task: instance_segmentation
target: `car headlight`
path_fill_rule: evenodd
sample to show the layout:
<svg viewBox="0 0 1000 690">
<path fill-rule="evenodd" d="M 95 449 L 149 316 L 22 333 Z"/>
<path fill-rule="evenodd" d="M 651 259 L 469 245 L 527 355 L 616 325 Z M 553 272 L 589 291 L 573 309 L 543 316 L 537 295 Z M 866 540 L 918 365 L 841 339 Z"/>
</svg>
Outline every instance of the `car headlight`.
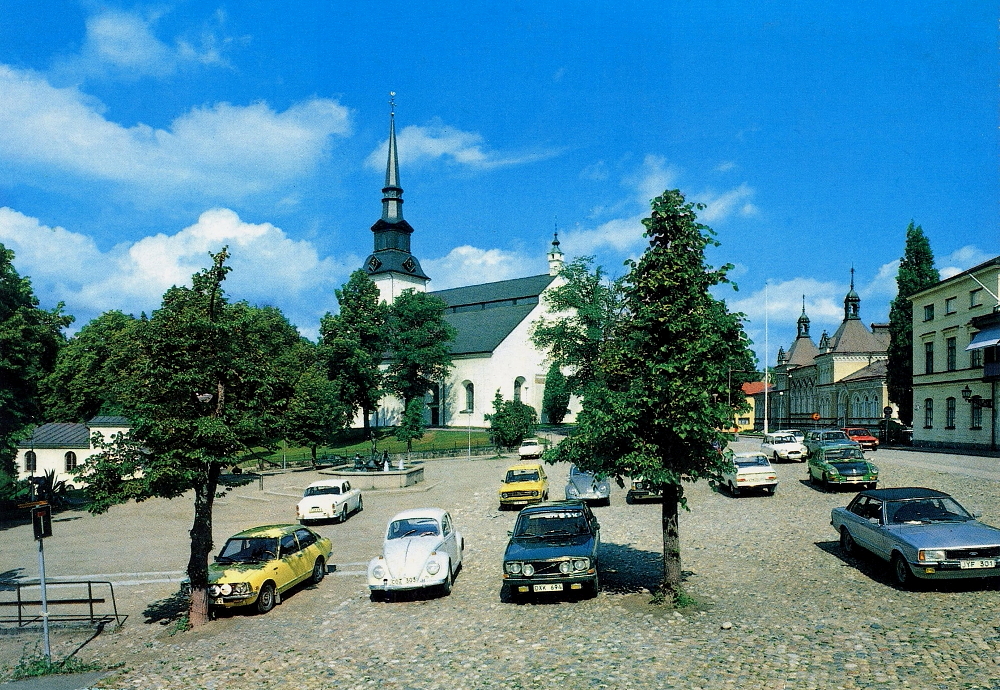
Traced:
<svg viewBox="0 0 1000 690">
<path fill-rule="evenodd" d="M 219 586 L 212 584 L 207 589 L 209 596 L 216 597 L 220 595 L 221 591 Z"/>
<path fill-rule="evenodd" d="M 252 593 L 253 589 L 249 582 L 233 583 L 232 588 L 233 594 L 240 595 L 249 595 Z"/>
<path fill-rule="evenodd" d="M 440 570 L 440 563 L 436 561 L 429 561 L 426 566 L 426 570 L 428 574 L 433 576 L 437 574 Z"/>
<path fill-rule="evenodd" d="M 383 579 L 385 575 L 385 568 L 381 565 L 376 565 L 372 570 L 372 574 L 374 578 L 379 579 Z"/>
<path fill-rule="evenodd" d="M 534 490 L 531 492 L 531 496 L 533 497 L 537 497 L 539 494 L 540 493 L 536 490 Z"/>
<path fill-rule="evenodd" d="M 946 559 L 946 555 L 944 550 L 936 549 L 918 550 L 918 561 L 942 561 Z"/>
<path fill-rule="evenodd" d="M 508 498 L 508 493 L 506 492 L 501 492 L 501 498 Z"/>
<path fill-rule="evenodd" d="M 573 561 L 573 566 L 574 570 L 579 571 L 586 571 L 589 567 L 589 559 L 578 559 Z"/>
<path fill-rule="evenodd" d="M 529 563 L 527 563 L 522 566 L 522 572 L 525 577 L 530 577 L 534 574 L 535 570 L 533 566 Z"/>
<path fill-rule="evenodd" d="M 224 583 L 218 587 L 219 593 L 224 596 L 228 595 L 232 593 L 233 589 L 232 585 L 228 583 Z"/>
<path fill-rule="evenodd" d="M 565 574 L 569 574 L 572 569 L 572 565 L 570 561 L 564 561 L 559 564 L 559 569 L 560 573 Z"/>
<path fill-rule="evenodd" d="M 835 468 L 831 466 L 827 471 L 828 476 L 829 475 L 839 475 L 839 471 Z"/>
<path fill-rule="evenodd" d="M 508 573 L 513 574 L 517 574 L 521 573 L 522 568 L 522 564 L 518 562 L 509 562 L 505 564 L 505 569 Z"/>
<path fill-rule="evenodd" d="M 573 496 L 577 496 L 579 493 L 578 489 L 574 486 L 572 485 L 567 488 L 567 495 Z"/>
</svg>

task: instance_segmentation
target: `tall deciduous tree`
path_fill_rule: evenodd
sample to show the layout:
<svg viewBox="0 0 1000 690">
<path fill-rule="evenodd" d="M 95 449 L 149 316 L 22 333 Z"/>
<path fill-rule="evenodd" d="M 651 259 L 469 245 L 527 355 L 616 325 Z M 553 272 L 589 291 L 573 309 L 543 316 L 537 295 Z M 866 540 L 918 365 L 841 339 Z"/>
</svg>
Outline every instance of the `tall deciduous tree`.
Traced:
<svg viewBox="0 0 1000 690">
<path fill-rule="evenodd" d="M 934 267 L 934 259 L 930 244 L 921 227 L 911 222 L 907 228 L 904 254 L 900 261 L 896 279 L 897 285 L 897 296 L 890 305 L 889 324 L 890 340 L 887 367 L 887 383 L 889 399 L 897 403 L 900 420 L 907 425 L 913 424 L 913 360 L 912 331 L 913 307 L 910 296 L 940 281 L 940 275 Z"/>
<path fill-rule="evenodd" d="M 83 422 L 98 414 L 121 414 L 121 408 L 113 394 L 113 383 L 116 373 L 109 365 L 111 355 L 116 349 L 114 343 L 136 319 L 119 311 L 108 311 L 85 325 L 60 351 L 53 372 L 43 380 L 41 390 L 47 418 L 64 422 Z"/>
<path fill-rule="evenodd" d="M 409 289 L 402 292 L 395 300 L 389 309 L 387 324 L 387 337 L 389 348 L 389 362 L 387 372 L 387 388 L 404 401 L 404 408 L 408 408 L 410 403 L 426 394 L 435 383 L 444 380 L 452 365 L 450 345 L 454 340 L 456 331 L 444 318 L 445 302 L 425 293 Z"/>
<path fill-rule="evenodd" d="M 172 498 L 194 490 L 194 514 L 187 571 L 191 585 L 190 621 L 194 626 L 207 621 L 208 556 L 212 548 L 212 515 L 221 469 L 258 447 L 275 447 L 284 429 L 283 414 L 293 394 L 300 364 L 297 351 L 299 334 L 278 310 L 228 302 L 221 287 L 229 268 L 224 264 L 229 253 L 224 249 L 213 257 L 212 267 L 194 275 L 192 287 L 173 287 L 165 293 L 161 306 L 150 318 L 137 319 L 116 342 L 111 362 L 117 373 L 114 392 L 133 424 L 130 435 L 114 439 L 84 466 L 93 512 L 98 513 L 131 499 L 139 501 L 154 497 Z"/>
<path fill-rule="evenodd" d="M 407 445 L 407 453 L 410 453 L 412 449 L 412 442 L 417 439 L 422 438 L 425 430 L 425 426 L 423 414 L 424 410 L 424 401 L 420 398 L 415 398 L 406 405 L 402 418 L 396 426 L 394 435 L 396 439 L 406 443 Z"/>
<path fill-rule="evenodd" d="M 650 245 L 623 280 L 624 314 L 611 333 L 606 333 L 598 358 L 598 375 L 585 388 L 576 430 L 547 455 L 547 459 L 574 462 L 582 469 L 603 475 L 639 477 L 662 487 L 663 593 L 674 600 L 680 594 L 681 560 L 678 524 L 678 507 L 685 506 L 684 483 L 717 478 L 728 464 L 719 450 L 727 441 L 725 433 L 740 402 L 731 407 L 727 400 L 740 401 L 741 376 L 729 380 L 730 371 L 754 370 L 754 358 L 743 330 L 742 315 L 728 312 L 725 302 L 711 296 L 709 289 L 727 281 L 728 265 L 715 270 L 705 264 L 705 247 L 717 245 L 711 229 L 697 221 L 696 212 L 701 206 L 688 203 L 676 189 L 653 199 L 651 216 L 643 221 Z"/>
<path fill-rule="evenodd" d="M 593 257 L 580 257 L 563 266 L 560 277 L 566 282 L 546 292 L 546 305 L 550 313 L 557 314 L 555 318 L 540 318 L 532 327 L 531 338 L 536 347 L 548 351 L 555 365 L 568 370 L 567 385 L 569 392 L 578 393 L 588 384 L 601 377 L 601 361 L 606 343 L 623 317 L 622 279 L 610 280 L 601 266 L 593 267 Z"/>
<path fill-rule="evenodd" d="M 14 253 L 0 244 L 0 471 L 11 477 L 16 477 L 15 460 L 18 440 L 32 424 L 43 420 L 44 413 L 40 403 L 39 384 L 54 368 L 58 352 L 65 342 L 62 329 L 72 323 L 73 317 L 62 314 L 63 303 L 50 310 L 40 309 L 28 278 L 20 276 L 13 265 Z"/>
<path fill-rule="evenodd" d="M 549 423 L 557 425 L 561 424 L 568 411 L 570 396 L 566 378 L 557 364 L 553 362 L 550 366 L 546 376 L 542 407 Z"/>
<path fill-rule="evenodd" d="M 335 381 L 342 401 L 353 410 L 362 409 L 365 438 L 369 437 L 370 414 L 376 409 L 382 393 L 382 375 L 381 366 L 386 348 L 386 320 L 388 307 L 380 300 L 378 288 L 363 270 L 356 270 L 336 294 L 340 312 L 336 315 L 327 314 L 322 318 L 320 327 L 321 341 L 326 348 L 331 380 Z"/>
<path fill-rule="evenodd" d="M 319 446 L 333 442 L 340 433 L 351 423 L 354 410 L 345 403 L 335 383 L 328 378 L 328 368 L 325 362 L 316 362 L 304 369 L 295 385 L 294 392 L 285 415 L 285 435 L 288 440 L 298 445 L 310 448 L 313 467 L 317 465 L 317 450 Z"/>
</svg>

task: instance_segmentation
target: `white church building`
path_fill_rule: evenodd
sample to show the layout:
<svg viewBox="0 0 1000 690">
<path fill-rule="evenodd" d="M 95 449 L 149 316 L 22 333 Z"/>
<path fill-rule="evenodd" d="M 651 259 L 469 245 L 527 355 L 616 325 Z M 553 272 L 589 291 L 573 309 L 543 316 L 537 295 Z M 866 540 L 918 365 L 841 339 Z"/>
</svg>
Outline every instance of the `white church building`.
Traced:
<svg viewBox="0 0 1000 690">
<path fill-rule="evenodd" d="M 541 275 L 430 292 L 446 303 L 445 318 L 458 333 L 451 349 L 453 364 L 448 380 L 440 382 L 427 396 L 426 422 L 431 426 L 486 427 L 485 415 L 493 412 L 492 402 L 498 389 L 506 400 L 517 399 L 533 407 L 541 421 L 545 380 L 549 365 L 545 353 L 535 348 L 530 341 L 531 325 L 548 312 L 544 293 L 562 283 L 559 273 L 563 265 L 563 255 L 556 235 L 548 252 L 549 273 Z M 412 226 L 403 218 L 394 118 L 391 114 L 387 165 L 381 217 L 371 228 L 374 235 L 374 250 L 364 263 L 365 270 L 379 289 L 382 300 L 390 302 L 407 289 L 427 291 L 428 277 L 411 251 Z M 402 412 L 401 401 L 385 397 L 373 420 L 374 425 L 396 424 Z M 564 421 L 572 422 L 579 405 L 575 398 Z"/>
</svg>

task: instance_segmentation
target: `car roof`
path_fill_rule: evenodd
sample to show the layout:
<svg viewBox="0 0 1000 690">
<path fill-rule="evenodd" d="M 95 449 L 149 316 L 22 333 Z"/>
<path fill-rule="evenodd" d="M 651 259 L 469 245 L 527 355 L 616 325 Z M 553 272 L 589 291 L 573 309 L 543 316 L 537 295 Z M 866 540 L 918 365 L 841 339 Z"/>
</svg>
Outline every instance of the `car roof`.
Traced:
<svg viewBox="0 0 1000 690">
<path fill-rule="evenodd" d="M 443 509 L 431 507 L 419 508 L 410 509 L 397 513 L 389 522 L 399 520 L 417 518 L 432 518 L 439 521 L 448 513 Z"/>
<path fill-rule="evenodd" d="M 894 488 L 873 489 L 862 491 L 861 494 L 882 500 L 902 500 L 924 498 L 934 498 L 949 497 L 949 494 L 939 491 L 922 487 L 900 487 Z"/>
<path fill-rule="evenodd" d="M 300 527 L 299 525 L 287 524 L 278 524 L 274 525 L 268 525 L 255 527 L 244 530 L 232 536 L 231 538 L 256 537 L 278 537 L 292 532 Z"/>
<path fill-rule="evenodd" d="M 541 469 L 541 463 L 519 463 L 508 467 L 508 471 L 512 470 L 527 469 Z"/>
<path fill-rule="evenodd" d="M 737 458 L 762 457 L 766 459 L 766 455 L 758 451 L 753 451 L 751 452 L 746 452 L 734 453 L 732 457 Z"/>
<path fill-rule="evenodd" d="M 340 479 L 324 479 L 312 483 L 307 486 L 307 488 L 317 487 L 322 486 L 339 486 L 346 480 Z"/>
<path fill-rule="evenodd" d="M 540 512 L 546 512 L 555 509 L 582 509 L 586 506 L 581 500 L 564 500 L 562 501 L 549 501 L 538 503 L 524 508 L 519 512 L 522 514 Z"/>
<path fill-rule="evenodd" d="M 526 444 L 531 443 L 537 444 L 539 442 L 537 438 L 527 438 L 522 441 L 522 445 Z"/>
</svg>

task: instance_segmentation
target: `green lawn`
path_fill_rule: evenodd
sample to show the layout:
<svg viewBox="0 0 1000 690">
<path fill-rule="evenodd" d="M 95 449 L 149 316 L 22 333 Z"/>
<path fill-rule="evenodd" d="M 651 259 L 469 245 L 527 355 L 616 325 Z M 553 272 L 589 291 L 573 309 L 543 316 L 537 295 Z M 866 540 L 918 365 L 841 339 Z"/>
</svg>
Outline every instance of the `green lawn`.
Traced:
<svg viewBox="0 0 1000 690">
<path fill-rule="evenodd" d="M 423 437 L 414 441 L 411 449 L 416 452 L 423 451 L 450 450 L 467 448 L 470 442 L 470 434 L 468 429 L 433 429 L 425 432 Z M 319 448 L 317 452 L 318 456 L 329 455 L 339 455 L 349 457 L 359 454 L 367 458 L 371 450 L 371 443 L 363 437 L 363 432 L 359 429 L 351 429 L 341 443 Z M 273 462 L 281 462 L 283 454 L 288 461 L 298 461 L 311 457 L 310 449 L 294 446 L 289 446 L 264 457 Z M 395 439 L 391 434 L 391 429 L 382 428 L 378 430 L 389 435 L 378 440 L 377 445 L 378 452 L 401 453 L 406 451 L 406 444 Z M 490 445 L 487 430 L 472 428 L 471 433 L 471 443 L 473 448 Z"/>
</svg>

